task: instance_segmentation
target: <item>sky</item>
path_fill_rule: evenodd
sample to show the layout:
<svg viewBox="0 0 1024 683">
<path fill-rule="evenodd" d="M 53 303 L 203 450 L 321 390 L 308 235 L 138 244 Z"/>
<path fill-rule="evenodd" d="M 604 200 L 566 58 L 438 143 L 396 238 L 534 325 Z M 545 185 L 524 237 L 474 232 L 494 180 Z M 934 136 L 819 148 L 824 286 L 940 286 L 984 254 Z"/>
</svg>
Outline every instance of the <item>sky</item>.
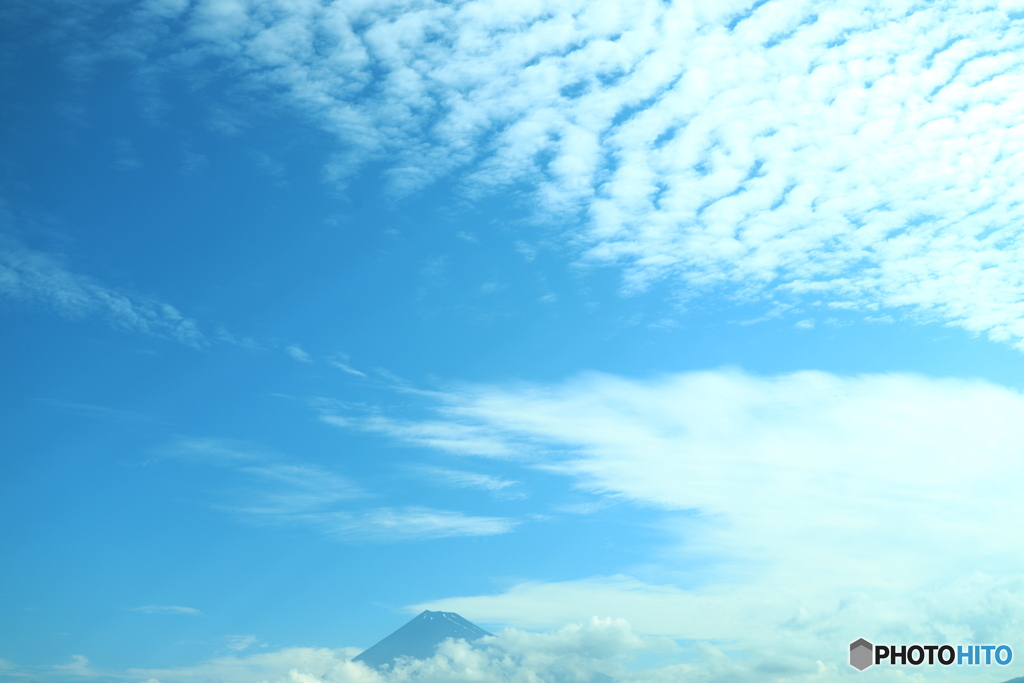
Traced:
<svg viewBox="0 0 1024 683">
<path fill-rule="evenodd" d="M 635 682 L 1006 681 L 1024 671 L 1024 106 L 1024 1 L 656 0 L 6 0 L 0 10 L 0 682 L 18 683 L 364 683 L 575 680 L 594 671 Z M 450 641 L 435 656 L 377 673 L 350 659 L 424 609 L 454 611 L 497 635 L 475 647 Z M 850 668 L 848 644 L 861 637 L 876 643 L 1009 644 L 1018 655 L 1009 666 Z"/>
</svg>

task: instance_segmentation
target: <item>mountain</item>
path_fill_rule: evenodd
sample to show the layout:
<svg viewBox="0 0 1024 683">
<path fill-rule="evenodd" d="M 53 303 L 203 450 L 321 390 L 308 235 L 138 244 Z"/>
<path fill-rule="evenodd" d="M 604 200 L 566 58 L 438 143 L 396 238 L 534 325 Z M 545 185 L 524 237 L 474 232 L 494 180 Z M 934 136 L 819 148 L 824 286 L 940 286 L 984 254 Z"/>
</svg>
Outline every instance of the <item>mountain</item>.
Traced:
<svg viewBox="0 0 1024 683">
<path fill-rule="evenodd" d="M 352 661 L 362 661 L 369 666 L 377 668 L 392 664 L 396 658 L 403 656 L 421 659 L 432 657 L 438 645 L 448 638 L 461 639 L 471 642 L 491 634 L 455 613 L 439 611 L 424 611 L 406 624 L 357 656 Z"/>
<path fill-rule="evenodd" d="M 437 646 L 448 638 L 461 639 L 472 642 L 491 634 L 455 613 L 439 611 L 424 611 L 412 620 L 353 659 L 378 669 L 392 665 L 398 657 L 424 659 L 434 656 Z M 590 672 L 587 678 L 580 679 L 578 671 L 560 671 L 557 664 L 545 670 L 545 680 L 560 681 L 574 681 L 582 683 L 615 683 L 612 678 L 597 672 Z"/>
</svg>

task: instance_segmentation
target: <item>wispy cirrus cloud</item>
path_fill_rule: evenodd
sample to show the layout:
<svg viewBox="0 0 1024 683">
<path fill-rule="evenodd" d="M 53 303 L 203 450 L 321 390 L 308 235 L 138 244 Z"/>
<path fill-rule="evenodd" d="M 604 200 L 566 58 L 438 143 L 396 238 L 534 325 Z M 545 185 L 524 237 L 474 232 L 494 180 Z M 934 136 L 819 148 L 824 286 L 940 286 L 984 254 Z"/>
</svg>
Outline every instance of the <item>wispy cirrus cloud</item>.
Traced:
<svg viewBox="0 0 1024 683">
<path fill-rule="evenodd" d="M 172 457 L 185 459 L 196 464 L 224 467 L 236 473 L 244 484 L 229 497 L 230 501 L 216 506 L 220 509 L 252 518 L 270 521 L 286 521 L 323 512 L 336 506 L 368 495 L 347 478 L 320 466 L 290 460 L 240 441 L 210 438 L 182 438 L 162 449 L 162 453 Z"/>
<path fill-rule="evenodd" d="M 547 0 L 514 6 L 482 0 L 453 4 L 430 0 L 382 0 L 366 3 L 224 3 L 202 0 L 190 4 L 140 5 L 130 39 L 137 54 L 171 54 L 166 69 L 212 59 L 262 92 L 278 94 L 336 137 L 339 147 L 327 175 L 347 179 L 369 160 L 382 161 L 395 191 L 412 192 L 442 177 L 456 177 L 470 197 L 527 182 L 543 214 L 569 218 L 567 236 L 583 261 L 620 265 L 629 291 L 669 278 L 683 298 L 713 291 L 743 300 L 770 300 L 785 306 L 839 305 L 867 314 L 880 308 L 907 311 L 913 318 L 942 321 L 1019 346 L 1024 338 L 1024 261 L 1020 178 L 1024 169 L 1024 110 L 1015 94 L 1024 87 L 1024 24 L 1016 1 L 889 3 L 790 0 L 701 2 Z"/>
<path fill-rule="evenodd" d="M 363 378 L 367 377 L 366 373 L 352 367 L 346 363 L 336 359 L 328 361 L 330 365 L 348 374 Z"/>
<path fill-rule="evenodd" d="M 461 488 L 470 488 L 488 491 L 500 498 L 521 498 L 526 496 L 524 492 L 516 490 L 522 482 L 497 477 L 482 473 L 451 469 L 433 466 L 417 466 L 413 470 L 440 484 Z"/>
<path fill-rule="evenodd" d="M 133 611 L 148 614 L 177 614 L 195 616 L 201 616 L 202 612 L 195 608 L 171 605 L 147 605 L 126 609 Z"/>
<path fill-rule="evenodd" d="M 362 501 L 376 497 L 354 484 L 350 479 L 321 466 L 288 460 L 237 441 L 217 439 L 182 439 L 165 448 L 163 453 L 197 463 L 229 468 L 237 474 L 242 485 L 226 496 L 227 500 L 213 507 L 252 523 L 278 525 L 297 525 L 309 527 L 335 540 L 405 541 L 452 537 L 479 536 L 509 533 L 520 523 L 516 520 L 503 517 L 480 516 L 416 505 L 368 506 Z"/>
<path fill-rule="evenodd" d="M 159 422 L 159 418 L 135 411 L 94 404 L 68 402 L 49 399 L 45 399 L 40 402 L 60 410 L 91 418 L 122 421 Z"/>
<path fill-rule="evenodd" d="M 342 540 L 404 541 L 456 537 L 487 536 L 509 533 L 519 525 L 519 521 L 510 518 L 469 515 L 461 512 L 414 506 L 381 507 L 355 511 L 346 511 L 306 516 L 307 520 L 318 525 L 330 536 Z"/>
<path fill-rule="evenodd" d="M 514 457 L 517 451 L 486 425 L 471 425 L 449 420 L 408 420 L 379 414 L 367 416 L 341 415 L 326 409 L 320 418 L 324 423 L 343 428 L 353 428 L 386 435 L 400 441 L 467 455 L 485 455 L 497 457 Z"/>
<path fill-rule="evenodd" d="M 297 344 L 293 344 L 285 347 L 285 352 L 292 358 L 297 361 L 307 363 L 312 363 L 313 361 L 311 356 Z"/>
<path fill-rule="evenodd" d="M 225 637 L 226 645 L 226 649 L 232 652 L 240 652 L 250 648 L 259 641 L 258 636 L 250 634 L 244 635 L 230 635 Z"/>
</svg>

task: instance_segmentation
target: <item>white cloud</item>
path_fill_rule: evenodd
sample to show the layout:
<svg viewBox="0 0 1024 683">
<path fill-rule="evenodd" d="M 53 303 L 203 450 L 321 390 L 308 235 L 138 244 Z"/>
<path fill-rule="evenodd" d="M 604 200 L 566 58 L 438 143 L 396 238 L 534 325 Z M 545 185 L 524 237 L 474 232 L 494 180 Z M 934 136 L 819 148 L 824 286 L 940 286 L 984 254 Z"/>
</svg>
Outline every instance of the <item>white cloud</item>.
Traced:
<svg viewBox="0 0 1024 683">
<path fill-rule="evenodd" d="M 338 138 L 339 150 L 328 172 L 335 180 L 349 177 L 370 159 L 384 159 L 395 190 L 407 192 L 454 173 L 471 197 L 523 182 L 532 184 L 542 213 L 587 216 L 586 225 L 570 237 L 586 261 L 622 265 L 628 289 L 641 289 L 656 278 L 675 278 L 689 295 L 720 288 L 740 298 L 841 301 L 868 314 L 880 306 L 943 321 L 1020 346 L 1024 337 L 1024 254 L 1019 226 L 1024 215 L 1019 179 L 1024 171 L 1024 106 L 1016 95 L 1024 86 L 1024 25 L 1005 3 L 821 1 L 794 0 L 701 2 L 542 0 L 527 2 L 404 0 L 312 3 L 202 1 L 140 12 L 140 27 L 184 20 L 175 42 L 145 45 L 138 36 L 166 36 L 156 29 L 130 33 L 141 53 L 178 49 L 175 64 L 200 63 L 200 56 L 215 54 L 256 86 L 282 96 Z"/>
<path fill-rule="evenodd" d="M 247 635 L 231 635 L 226 637 L 226 648 L 231 651 L 236 652 L 240 652 L 249 648 L 260 640 L 256 635 L 249 634 Z"/>
<path fill-rule="evenodd" d="M 235 656 L 213 659 L 195 666 L 181 669 L 133 669 L 127 673 L 134 679 L 152 678 L 167 683 L 216 680 L 225 683 L 245 683 L 255 680 L 294 683 L 325 681 L 329 683 L 501 683 L 551 683 L 567 681 L 596 681 L 595 672 L 606 671 L 616 674 L 616 680 L 659 680 L 631 675 L 621 663 L 634 653 L 672 649 L 672 642 L 635 635 L 625 621 L 594 618 L 547 633 L 528 633 L 508 628 L 471 646 L 463 641 L 449 640 L 440 645 L 435 656 L 424 660 L 402 659 L 389 671 L 378 672 L 350 659 L 359 651 L 353 648 L 335 650 L 306 648 L 292 648 L 242 657 Z"/>
<path fill-rule="evenodd" d="M 1024 418 L 1024 394 L 989 382 L 895 374 L 843 377 L 815 371 L 761 378 L 733 370 L 683 373 L 640 382 L 595 372 L 555 385 L 470 386 L 434 397 L 438 421 L 454 424 L 451 434 L 466 433 L 471 453 L 481 432 L 507 452 L 532 455 L 534 465 L 570 477 L 576 486 L 610 498 L 663 511 L 663 532 L 673 540 L 659 553 L 658 583 L 634 576 L 585 578 L 557 583 L 527 582 L 495 595 L 451 598 L 413 606 L 452 609 L 472 619 L 537 628 L 596 615 L 627 617 L 640 631 L 689 638 L 716 638 L 758 650 L 777 638 L 808 643 L 802 667 L 862 635 L 879 634 L 923 638 L 1012 640 L 1016 621 L 1024 617 L 1024 546 L 1016 542 L 1024 512 L 1024 445 L 1019 437 Z M 409 438 L 410 443 L 455 451 L 450 445 Z"/>
<path fill-rule="evenodd" d="M 234 441 L 217 439 L 181 439 L 164 449 L 165 454 L 199 463 L 230 468 L 243 480 L 254 482 L 255 486 L 239 486 L 225 503 L 217 504 L 216 508 L 253 523 L 299 525 L 312 528 L 335 540 L 404 541 L 450 537 L 483 536 L 511 532 L 519 522 L 510 518 L 468 515 L 460 512 L 418 506 L 368 507 L 357 505 L 357 501 L 370 496 L 347 478 L 317 465 L 289 461 Z"/>
<path fill-rule="evenodd" d="M 458 488 L 474 488 L 492 492 L 502 498 L 520 498 L 526 496 L 521 492 L 508 490 L 509 488 L 519 486 L 520 482 L 480 473 L 429 466 L 421 466 L 414 469 L 437 482 Z"/>
<path fill-rule="evenodd" d="M 362 497 L 364 493 L 348 479 L 316 465 L 274 462 L 260 462 L 237 467 L 237 471 L 261 482 L 260 489 L 249 501 L 231 507 L 236 511 L 269 518 L 288 517 L 295 514 L 324 509 L 340 502 Z"/>
<path fill-rule="evenodd" d="M 488 620 L 529 628 L 546 628 L 595 612 L 624 616 L 639 633 L 666 633 L 708 654 L 713 652 L 721 669 L 693 676 L 697 680 L 750 680 L 755 681 L 836 680 L 853 673 L 846 663 L 849 642 L 865 635 L 876 642 L 903 643 L 1006 643 L 1016 648 L 1019 621 L 1024 617 L 1024 576 L 998 580 L 979 574 L 921 594 L 892 590 L 883 594 L 852 591 L 846 596 L 810 596 L 789 585 L 730 585 L 697 589 L 647 583 L 629 576 L 598 577 L 562 582 L 523 582 L 495 595 L 456 597 L 410 606 L 409 610 L 446 608 L 478 621 Z M 991 681 L 1002 681 L 1020 673 L 1019 667 L 970 673 Z M 883 680 L 906 680 L 904 671 L 872 672 Z M 979 680 L 960 671 L 942 680 Z M 933 671 L 937 679 L 947 672 Z"/>
<path fill-rule="evenodd" d="M 254 681 L 293 681 L 290 671 L 302 672 L 306 675 L 321 676 L 340 665 L 344 669 L 366 669 L 357 664 L 344 667 L 345 660 L 356 654 L 324 648 L 308 648 L 294 647 L 271 652 L 254 654 L 246 656 L 230 655 L 209 660 L 190 667 L 175 669 L 130 669 L 127 673 L 129 677 L 136 680 L 155 679 L 163 683 L 222 681 L 226 683 L 250 683 Z M 378 680 L 369 676 L 363 680 L 368 682 Z"/>
<path fill-rule="evenodd" d="M 307 463 L 293 462 L 251 447 L 247 444 L 223 439 L 192 439 L 179 440 L 166 448 L 164 452 L 196 463 L 230 468 L 255 485 L 242 490 L 231 503 L 217 507 L 239 514 L 268 521 L 289 521 L 330 510 L 335 506 L 367 495 L 347 478 L 325 468 Z"/>
<path fill-rule="evenodd" d="M 403 420 L 380 415 L 358 418 L 333 414 L 325 414 L 320 417 L 323 422 L 342 428 L 350 428 L 355 426 L 366 431 L 383 434 L 393 438 L 420 445 L 461 454 L 509 457 L 514 455 L 514 451 L 492 430 L 486 427 L 441 420 L 419 421 Z"/>
<path fill-rule="evenodd" d="M 516 481 L 503 479 L 484 474 L 436 467 L 421 467 L 421 471 L 439 480 L 458 487 L 467 488 L 480 488 L 486 490 L 497 491 L 520 483 Z"/>
<path fill-rule="evenodd" d="M 101 674 L 91 667 L 89 661 L 84 655 L 72 655 L 72 663 L 61 665 L 55 665 L 50 667 L 55 673 L 77 677 L 85 677 L 89 678 L 97 676 Z"/>
<path fill-rule="evenodd" d="M 537 253 L 536 248 L 526 242 L 518 239 L 515 243 L 515 249 L 526 261 L 531 262 L 536 259 Z"/>
<path fill-rule="evenodd" d="M 295 360 L 306 363 L 312 363 L 313 361 L 309 354 L 296 344 L 291 344 L 284 349 L 286 353 Z"/>
<path fill-rule="evenodd" d="M 157 421 L 152 416 L 136 411 L 113 408 L 107 406 L 84 403 L 77 403 L 52 400 L 45 400 L 41 402 L 56 408 L 88 417 L 101 419 L 135 421 Z"/>
<path fill-rule="evenodd" d="M 600 500 L 581 503 L 567 504 L 557 505 L 555 509 L 561 512 L 567 512 L 572 514 L 585 515 L 593 514 L 614 504 L 614 502 L 606 498 Z"/>
<path fill-rule="evenodd" d="M 449 640 L 439 645 L 434 656 L 426 659 L 401 659 L 389 670 L 379 672 L 351 659 L 361 650 L 352 647 L 339 649 L 296 647 L 247 655 L 231 654 L 180 668 L 137 668 L 105 675 L 112 678 L 165 683 L 249 683 L 262 680 L 271 683 L 569 683 L 605 683 L 612 681 L 643 683 L 805 683 L 844 680 L 850 675 L 875 681 L 905 681 L 919 678 L 897 669 L 856 673 L 844 662 L 846 642 L 833 654 L 824 643 L 809 637 L 797 643 L 793 634 L 806 626 L 807 615 L 799 616 L 761 650 L 751 650 L 742 658 L 729 657 L 718 645 L 703 641 L 679 647 L 669 639 L 640 635 L 623 619 L 593 617 L 539 633 L 508 628 L 472 643 Z M 943 680 L 996 682 L 1019 671 L 1015 666 L 993 672 L 988 670 L 931 671 L 929 676 Z M 641 602 L 662 613 L 680 605 L 667 594 L 668 604 L 659 605 L 640 596 Z M 560 603 L 565 599 L 552 589 L 548 596 Z M 856 612 L 862 605 L 846 606 L 846 610 Z M 26 676 L 28 672 L 12 669 L 14 675 Z M 601 599 L 605 594 L 590 594 L 590 598 Z"/>
<path fill-rule="evenodd" d="M 134 611 L 149 614 L 178 614 L 196 616 L 201 616 L 202 612 L 197 609 L 189 607 L 168 605 L 148 605 L 128 609 Z"/>
<path fill-rule="evenodd" d="M 411 506 L 395 508 L 387 507 L 351 512 L 347 511 L 304 516 L 310 521 L 320 524 L 328 534 L 341 540 L 409 541 L 451 537 L 485 536 L 508 533 L 519 524 L 516 520 L 506 518 L 474 516 L 458 512 Z"/>
<path fill-rule="evenodd" d="M 360 377 L 367 378 L 366 374 L 354 368 L 347 364 L 337 360 L 330 360 L 329 363 L 334 367 L 341 370 L 346 373 Z"/>
<path fill-rule="evenodd" d="M 132 171 L 136 170 L 142 166 L 142 164 L 137 157 L 133 146 L 130 141 L 122 138 L 114 140 L 115 154 L 116 156 L 114 164 L 119 170 Z"/>
<path fill-rule="evenodd" d="M 0 232 L 0 296 L 23 302 L 45 306 L 70 319 L 80 319 L 94 316 L 103 318 L 115 328 L 145 333 L 172 339 L 199 349 L 209 342 L 193 320 L 184 317 L 172 305 L 108 287 L 90 277 L 70 272 L 54 256 L 27 248 Z"/>
</svg>

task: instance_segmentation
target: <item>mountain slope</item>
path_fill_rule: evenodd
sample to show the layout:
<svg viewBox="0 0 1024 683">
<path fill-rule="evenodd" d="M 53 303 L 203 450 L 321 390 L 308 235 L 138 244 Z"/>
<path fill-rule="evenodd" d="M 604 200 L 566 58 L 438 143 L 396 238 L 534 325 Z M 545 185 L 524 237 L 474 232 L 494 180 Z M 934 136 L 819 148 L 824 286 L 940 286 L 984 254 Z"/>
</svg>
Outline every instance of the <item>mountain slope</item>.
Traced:
<svg viewBox="0 0 1024 683">
<path fill-rule="evenodd" d="M 470 642 L 491 634 L 455 613 L 436 611 L 424 611 L 406 624 L 357 656 L 352 661 L 362 661 L 369 666 L 377 668 L 392 664 L 395 659 L 401 656 L 423 659 L 433 656 L 438 645 L 448 638 L 463 639 Z"/>
</svg>

